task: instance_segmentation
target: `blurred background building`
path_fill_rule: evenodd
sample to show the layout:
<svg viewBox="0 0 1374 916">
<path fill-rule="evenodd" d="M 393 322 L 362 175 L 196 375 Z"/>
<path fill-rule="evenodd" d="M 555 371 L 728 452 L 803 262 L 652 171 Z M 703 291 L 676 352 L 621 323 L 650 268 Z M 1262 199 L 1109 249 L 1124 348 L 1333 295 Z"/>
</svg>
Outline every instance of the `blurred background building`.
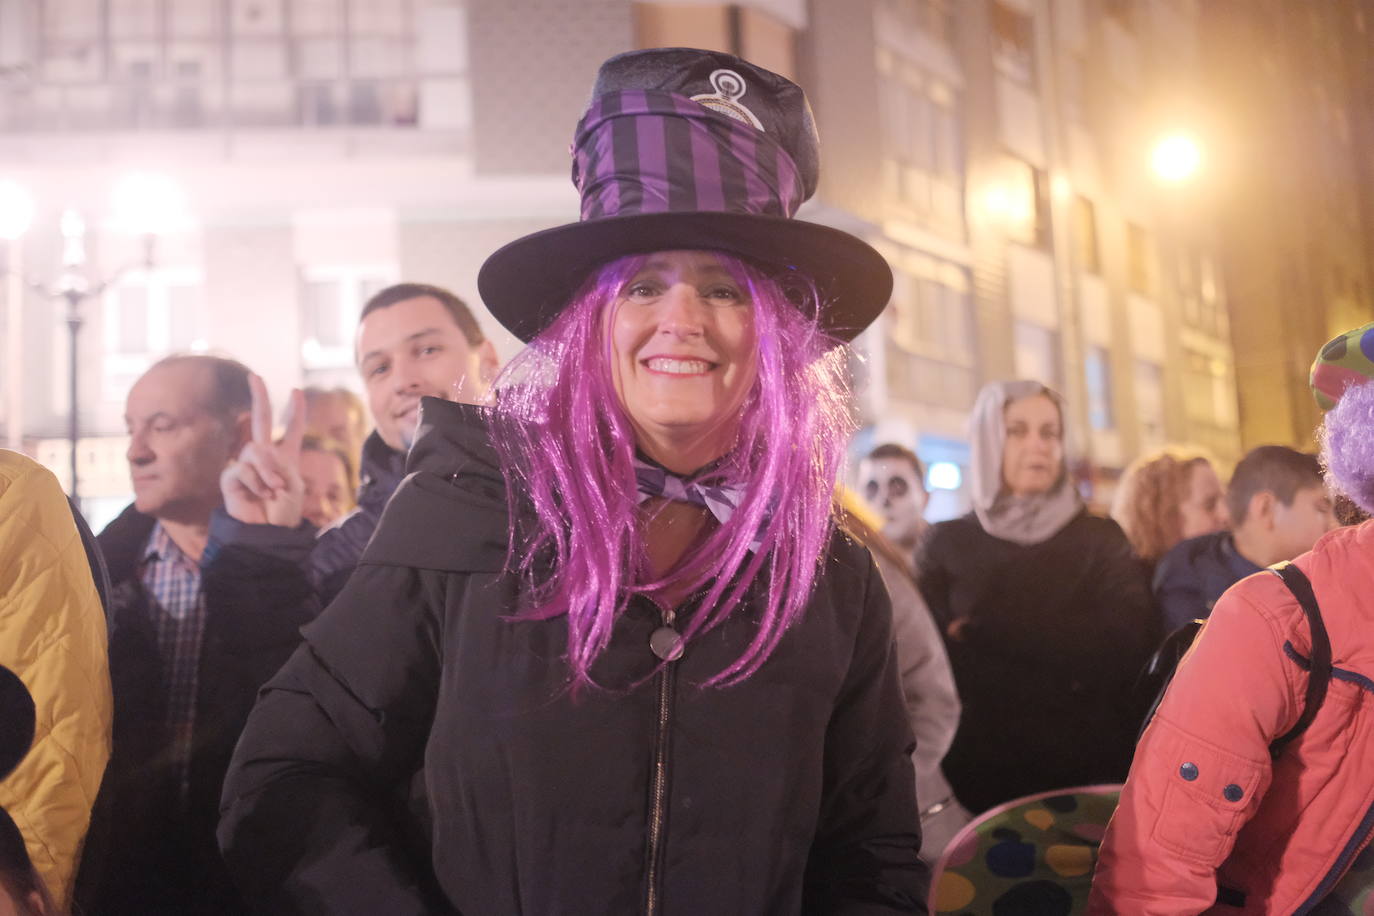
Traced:
<svg viewBox="0 0 1374 916">
<path fill-rule="evenodd" d="M 1226 462 L 1259 441 L 1309 444 L 1315 415 L 1306 394 L 1305 367 L 1329 332 L 1372 318 L 1370 256 L 1370 85 L 1364 0 L 1295 4 L 1266 0 L 774 0 L 722 4 L 547 0 L 0 0 L 0 174 L 32 207 L 0 192 L 0 235 L 7 277 L 0 418 L 7 440 L 67 473 L 69 304 L 79 312 L 80 493 L 98 521 L 128 499 L 121 409 L 129 385 L 154 359 L 174 349 L 227 351 L 259 371 L 279 398 L 298 383 L 357 386 L 350 349 L 359 306 L 373 290 L 400 279 L 445 284 L 476 305 L 475 272 L 487 253 L 519 235 L 576 218 L 566 148 L 599 61 L 628 48 L 678 44 L 731 50 L 800 81 L 816 107 L 825 158 L 821 191 L 800 215 L 856 232 L 888 255 L 898 282 L 884 319 L 860 339 L 855 367 L 865 427 L 855 447 L 900 440 L 939 465 L 937 515 L 961 509 L 966 415 L 980 383 L 1013 375 L 1038 377 L 1066 394 L 1083 482 L 1101 502 L 1127 460 L 1166 441 L 1201 442 Z M 517 344 L 482 312 L 480 318 L 506 358 Z"/>
</svg>

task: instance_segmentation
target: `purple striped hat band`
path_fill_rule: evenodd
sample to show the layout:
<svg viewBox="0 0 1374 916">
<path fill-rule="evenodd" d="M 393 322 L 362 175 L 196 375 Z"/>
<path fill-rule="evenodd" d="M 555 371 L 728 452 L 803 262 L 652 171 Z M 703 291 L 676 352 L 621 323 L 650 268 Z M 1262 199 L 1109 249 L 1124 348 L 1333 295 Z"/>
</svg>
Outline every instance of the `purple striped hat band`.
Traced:
<svg viewBox="0 0 1374 916">
<path fill-rule="evenodd" d="M 783 147 L 760 129 L 709 109 L 688 97 L 662 91 L 620 91 L 596 98 L 579 123 L 573 145 L 573 179 L 582 199 L 581 221 L 643 213 L 716 211 L 792 217 L 804 198 L 804 185 L 797 166 Z"/>
</svg>

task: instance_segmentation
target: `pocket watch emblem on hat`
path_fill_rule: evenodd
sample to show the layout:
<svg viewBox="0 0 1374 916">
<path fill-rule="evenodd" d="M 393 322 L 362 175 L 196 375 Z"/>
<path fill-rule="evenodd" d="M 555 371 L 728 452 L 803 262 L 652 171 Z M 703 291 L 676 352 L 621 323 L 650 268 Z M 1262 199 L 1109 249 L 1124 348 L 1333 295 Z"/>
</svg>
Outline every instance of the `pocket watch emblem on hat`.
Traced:
<svg viewBox="0 0 1374 916">
<path fill-rule="evenodd" d="M 747 124 L 761 131 L 763 127 L 758 118 L 738 100 L 747 92 L 747 87 L 742 77 L 731 69 L 718 69 L 711 73 L 709 79 L 716 93 L 693 95 L 691 99 L 710 109 Z"/>
</svg>

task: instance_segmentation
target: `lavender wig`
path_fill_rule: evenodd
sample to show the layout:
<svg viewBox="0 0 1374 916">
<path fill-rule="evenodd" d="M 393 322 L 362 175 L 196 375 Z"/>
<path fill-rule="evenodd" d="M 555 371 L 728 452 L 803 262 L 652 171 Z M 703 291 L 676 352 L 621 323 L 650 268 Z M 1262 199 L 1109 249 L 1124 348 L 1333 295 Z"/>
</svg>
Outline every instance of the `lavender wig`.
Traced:
<svg viewBox="0 0 1374 916">
<path fill-rule="evenodd" d="M 741 406 L 735 447 L 700 480 L 715 485 L 745 485 L 745 495 L 729 520 L 703 537 L 661 578 L 651 576 L 643 543 L 634 468 L 635 435 L 612 382 L 612 344 L 604 330 L 605 314 L 646 259 L 636 255 L 608 263 L 582 285 L 556 320 L 507 366 L 498 380 L 494 415 L 497 447 L 507 479 L 512 531 L 507 567 L 530 584 L 531 603 L 521 614 L 538 620 L 567 616 L 567 657 L 574 687 L 591 685 L 590 667 L 609 642 L 613 625 L 636 593 L 661 603 L 666 592 L 706 594 L 697 611 L 679 627 L 686 642 L 724 622 L 738 607 L 751 582 L 764 573 L 769 581 L 754 638 L 742 654 L 706 683 L 722 687 L 742 681 L 760 669 L 787 629 L 805 611 L 832 528 L 831 499 L 852 425 L 845 369 L 847 351 L 805 314 L 819 302 L 815 285 L 787 291 L 759 269 L 725 253 L 717 255 L 753 303 L 757 375 Z M 516 529 L 521 510 L 531 522 Z"/>
<path fill-rule="evenodd" d="M 1374 513 L 1374 383 L 1350 385 L 1326 416 L 1320 431 L 1322 463 L 1326 470 L 1327 480 L 1332 489 L 1348 497 L 1367 513 Z"/>
</svg>

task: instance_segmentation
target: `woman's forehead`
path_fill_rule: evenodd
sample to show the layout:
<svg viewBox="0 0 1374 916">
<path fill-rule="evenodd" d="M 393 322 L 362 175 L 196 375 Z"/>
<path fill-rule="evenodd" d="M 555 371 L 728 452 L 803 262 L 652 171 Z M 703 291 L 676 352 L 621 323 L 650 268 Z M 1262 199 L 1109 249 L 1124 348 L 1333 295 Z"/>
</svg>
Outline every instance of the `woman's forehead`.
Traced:
<svg viewBox="0 0 1374 916">
<path fill-rule="evenodd" d="M 1049 395 L 1042 392 L 1011 400 L 1004 406 L 1004 416 L 1009 420 L 1013 418 L 1031 420 L 1059 419 L 1059 406 Z"/>
</svg>

